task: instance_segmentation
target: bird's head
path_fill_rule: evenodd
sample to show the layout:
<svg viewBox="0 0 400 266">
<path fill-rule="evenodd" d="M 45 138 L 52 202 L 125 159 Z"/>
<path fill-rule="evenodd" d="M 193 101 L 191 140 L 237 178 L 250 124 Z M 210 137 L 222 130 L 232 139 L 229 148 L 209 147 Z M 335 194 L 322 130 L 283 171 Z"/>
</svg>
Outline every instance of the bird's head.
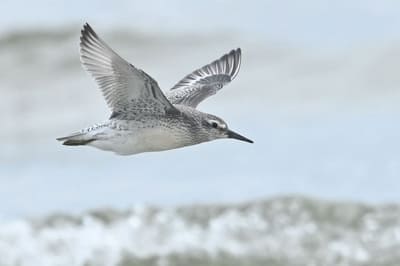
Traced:
<svg viewBox="0 0 400 266">
<path fill-rule="evenodd" d="M 253 143 L 253 141 L 229 129 L 227 123 L 220 118 L 213 115 L 208 114 L 203 118 L 202 125 L 203 123 L 203 128 L 206 130 L 210 140 L 218 139 L 223 138 L 231 138 L 251 143 Z"/>
</svg>

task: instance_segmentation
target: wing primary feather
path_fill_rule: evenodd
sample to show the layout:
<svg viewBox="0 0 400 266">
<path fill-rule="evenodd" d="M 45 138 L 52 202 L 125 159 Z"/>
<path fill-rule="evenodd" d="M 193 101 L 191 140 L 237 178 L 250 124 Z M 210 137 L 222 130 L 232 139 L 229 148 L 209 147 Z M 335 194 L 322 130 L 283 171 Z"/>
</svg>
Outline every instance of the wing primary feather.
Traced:
<svg viewBox="0 0 400 266">
<path fill-rule="evenodd" d="M 81 61 L 83 66 L 93 77 L 100 88 L 105 99 L 113 114 L 117 114 L 125 119 L 132 119 L 133 115 L 146 113 L 159 114 L 165 114 L 166 110 L 175 108 L 167 99 L 160 89 L 156 81 L 150 76 L 143 71 L 137 68 L 125 60 L 110 48 L 97 34 L 88 23 L 85 23 L 81 31 L 80 46 Z"/>
<path fill-rule="evenodd" d="M 204 99 L 214 94 L 224 86 L 233 80 L 237 75 L 240 69 L 241 61 L 241 49 L 237 48 L 222 56 L 218 59 L 194 71 L 186 76 L 175 85 L 167 94 L 169 100 L 174 104 L 185 104 L 192 107 L 195 107 Z"/>
</svg>

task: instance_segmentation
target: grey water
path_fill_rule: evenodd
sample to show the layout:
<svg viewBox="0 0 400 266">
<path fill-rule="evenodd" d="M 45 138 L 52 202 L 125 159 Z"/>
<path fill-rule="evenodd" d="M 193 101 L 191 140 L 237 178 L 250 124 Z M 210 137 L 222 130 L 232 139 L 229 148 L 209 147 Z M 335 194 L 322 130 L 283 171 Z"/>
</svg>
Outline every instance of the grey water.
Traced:
<svg viewBox="0 0 400 266">
<path fill-rule="evenodd" d="M 79 211 L 104 205 L 126 207 L 135 202 L 172 205 L 191 202 L 232 202 L 284 194 L 303 194 L 325 198 L 364 201 L 373 203 L 399 201 L 399 125 L 395 122 L 399 112 L 398 75 L 392 70 L 399 64 L 395 56 L 399 49 L 393 46 L 382 46 L 371 50 L 353 49 L 319 56 L 304 48 L 282 47 L 260 41 L 255 45 L 234 35 L 215 43 L 215 36 L 198 36 L 187 40 L 185 35 L 160 36 L 117 29 L 112 32 L 100 29 L 105 39 L 130 61 L 144 69 L 159 81 L 161 87 L 165 90 L 190 71 L 216 58 L 233 47 L 241 46 L 243 50 L 243 64 L 239 77 L 216 95 L 200 105 L 199 109 L 222 116 L 233 129 L 255 140 L 254 145 L 231 141 L 218 141 L 178 150 L 127 157 L 121 157 L 84 147 L 73 149 L 59 145 L 54 139 L 59 136 L 103 120 L 110 114 L 95 84 L 80 66 L 77 48 L 80 27 L 69 26 L 56 31 L 45 29 L 29 32 L 10 33 L 3 36 L 0 43 L 2 81 L 1 113 L 3 146 L 0 152 L 1 164 L 0 210 L 3 216 L 14 217 L 48 213 L 59 210 Z"/>
<path fill-rule="evenodd" d="M 400 257 L 400 207 L 393 205 L 370 206 L 363 204 L 317 200 L 301 197 L 280 197 L 275 199 L 254 201 L 238 204 L 219 204 L 161 208 L 142 205 L 137 205 L 124 211 L 105 209 L 74 215 L 55 215 L 45 218 L 30 220 L 20 220 L 0 224 L 0 265 L 187 265 L 332 265 L 381 266 L 398 265 Z"/>
</svg>

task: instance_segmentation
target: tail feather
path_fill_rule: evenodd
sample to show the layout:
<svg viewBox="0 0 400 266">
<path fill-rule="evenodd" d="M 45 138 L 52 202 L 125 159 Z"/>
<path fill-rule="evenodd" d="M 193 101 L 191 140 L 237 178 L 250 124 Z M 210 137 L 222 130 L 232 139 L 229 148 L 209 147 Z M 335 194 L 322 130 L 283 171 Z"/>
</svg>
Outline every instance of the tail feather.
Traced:
<svg viewBox="0 0 400 266">
<path fill-rule="evenodd" d="M 86 135 L 88 134 L 82 133 L 76 133 L 65 137 L 61 137 L 56 139 L 56 140 L 61 141 L 63 145 L 72 146 L 76 146 L 85 145 L 95 140 L 94 138 L 89 138 L 91 137 Z"/>
<path fill-rule="evenodd" d="M 94 141 L 94 139 L 86 140 L 77 140 L 69 139 L 71 140 L 67 140 L 62 143 L 62 145 L 71 146 L 76 146 L 85 145 L 93 141 Z"/>
</svg>

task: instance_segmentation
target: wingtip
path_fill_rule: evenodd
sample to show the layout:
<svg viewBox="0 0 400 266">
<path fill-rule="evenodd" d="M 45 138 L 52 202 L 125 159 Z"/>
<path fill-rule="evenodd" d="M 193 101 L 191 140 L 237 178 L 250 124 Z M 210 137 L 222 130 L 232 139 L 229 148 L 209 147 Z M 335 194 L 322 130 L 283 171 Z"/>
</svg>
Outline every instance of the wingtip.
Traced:
<svg viewBox="0 0 400 266">
<path fill-rule="evenodd" d="M 89 23 L 87 22 L 86 22 L 83 24 L 82 31 L 86 31 L 90 29 L 91 29 L 91 27 Z"/>
<path fill-rule="evenodd" d="M 85 22 L 81 30 L 80 43 L 82 44 L 84 41 L 86 35 L 87 37 L 88 32 L 91 27 L 90 26 L 87 22 Z"/>
<path fill-rule="evenodd" d="M 233 67 L 232 67 L 230 75 L 231 75 L 231 80 L 232 80 L 236 77 L 239 72 L 241 65 L 241 53 L 242 51 L 240 47 L 233 49 L 230 53 L 231 57 L 232 55 L 233 61 Z"/>
<path fill-rule="evenodd" d="M 91 35 L 96 38 L 97 38 L 97 35 L 93 29 L 88 22 L 85 22 L 81 30 L 81 35 L 80 39 L 81 41 L 86 38 L 86 37 Z"/>
<path fill-rule="evenodd" d="M 236 47 L 238 48 L 233 49 L 228 53 L 232 54 L 241 54 L 242 53 L 242 49 L 240 47 Z"/>
<path fill-rule="evenodd" d="M 90 43 L 96 42 L 101 42 L 100 39 L 96 33 L 87 21 L 83 26 L 81 30 L 80 41 L 79 45 L 80 47 L 80 52 L 82 55 L 82 50 L 88 47 Z"/>
</svg>

